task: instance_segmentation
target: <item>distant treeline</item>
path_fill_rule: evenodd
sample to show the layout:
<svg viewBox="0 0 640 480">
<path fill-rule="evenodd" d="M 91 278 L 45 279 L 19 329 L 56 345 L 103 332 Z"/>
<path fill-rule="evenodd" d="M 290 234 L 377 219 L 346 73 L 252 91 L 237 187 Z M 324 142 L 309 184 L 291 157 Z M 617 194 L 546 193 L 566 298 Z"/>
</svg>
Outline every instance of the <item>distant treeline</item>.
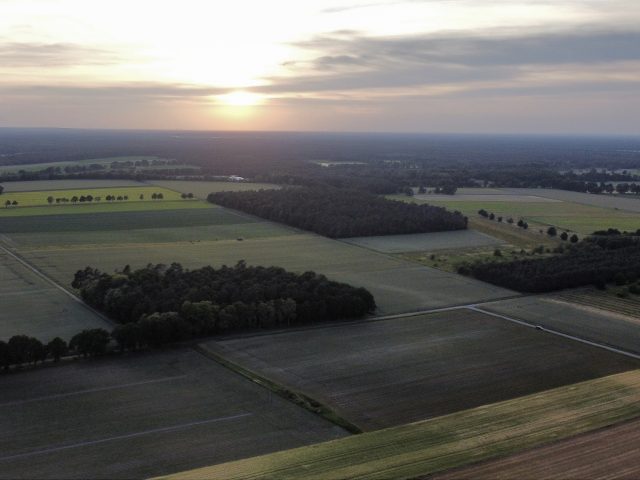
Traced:
<svg viewBox="0 0 640 480">
<path fill-rule="evenodd" d="M 325 187 L 295 187 L 275 190 L 212 193 L 208 197 L 209 202 L 246 212 L 264 218 L 314 232 L 332 238 L 402 234 L 456 230 L 467 228 L 467 218 L 458 212 L 451 212 L 439 207 L 394 201 L 360 191 Z"/>
<path fill-rule="evenodd" d="M 609 234 L 586 237 L 582 242 L 565 247 L 560 254 L 538 259 L 522 259 L 505 262 L 482 262 L 459 266 L 459 273 L 469 274 L 479 279 L 493 284 L 523 292 L 546 292 L 592 284 L 600 288 L 604 287 L 606 283 L 614 282 L 620 285 L 636 281 L 640 276 L 640 237 L 633 235 L 614 235 Z"/>
<path fill-rule="evenodd" d="M 278 267 L 248 266 L 242 261 L 233 267 L 224 266 L 218 269 L 210 267 L 188 270 L 175 263 L 170 266 L 152 265 L 133 271 L 127 267 L 121 272 L 110 274 L 88 267 L 77 272 L 72 285 L 78 289 L 86 302 L 123 325 L 116 328 L 112 334 L 118 342 L 132 348 L 148 345 L 155 346 L 191 338 L 245 329 L 284 327 L 315 322 L 359 318 L 375 310 L 376 306 L 373 296 L 365 289 L 331 281 L 322 275 L 311 272 L 295 274 Z"/>
</svg>

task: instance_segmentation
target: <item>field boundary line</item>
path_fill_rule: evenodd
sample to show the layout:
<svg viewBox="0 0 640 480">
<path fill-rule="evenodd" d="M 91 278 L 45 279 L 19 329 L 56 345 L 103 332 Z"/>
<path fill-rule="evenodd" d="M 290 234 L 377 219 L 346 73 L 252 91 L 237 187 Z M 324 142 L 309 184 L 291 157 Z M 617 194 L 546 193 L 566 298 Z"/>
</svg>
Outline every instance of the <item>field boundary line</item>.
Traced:
<svg viewBox="0 0 640 480">
<path fill-rule="evenodd" d="M 274 393 L 288 401 L 305 409 L 344 429 L 349 433 L 358 434 L 364 432 L 361 428 L 341 416 L 324 404 L 301 392 L 295 391 L 247 368 L 242 366 L 237 363 L 230 360 L 220 353 L 215 352 L 205 346 L 199 344 L 193 347 L 194 350 L 207 358 L 259 385 Z"/>
<path fill-rule="evenodd" d="M 145 435 L 169 432 L 191 427 L 236 419 L 254 415 L 250 412 L 240 414 L 199 421 L 178 425 L 153 429 L 144 431 L 127 434 L 95 440 L 66 445 L 12 455 L 0 457 L 0 461 L 8 461 L 20 458 L 25 458 L 33 456 L 52 453 L 69 449 L 85 447 L 105 443 L 112 441 L 134 438 Z"/>
<path fill-rule="evenodd" d="M 25 259 L 20 255 L 14 252 L 2 245 L 0 245 L 0 251 L 3 251 L 26 268 L 68 296 L 76 302 L 112 327 L 115 325 L 113 321 L 103 314 L 85 303 L 82 299 L 58 283 L 38 268 Z"/>
<path fill-rule="evenodd" d="M 611 346 L 564 333 L 556 330 L 547 328 L 541 325 L 535 324 L 522 320 L 493 312 L 481 308 L 474 305 L 466 307 L 466 309 L 492 316 L 523 326 L 539 330 L 543 332 L 558 336 L 581 343 L 602 349 L 638 360 L 640 360 L 640 355 Z"/>
<path fill-rule="evenodd" d="M 145 381 L 122 384 L 106 387 L 102 387 L 71 392 L 38 397 L 30 398 L 32 399 L 21 400 L 3 403 L 0 403 L 0 408 L 4 407 L 21 405 L 23 404 L 68 397 L 90 393 L 94 393 L 118 389 L 165 382 L 171 381 L 176 379 L 188 377 L 188 373 L 183 375 L 181 375 Z"/>
</svg>

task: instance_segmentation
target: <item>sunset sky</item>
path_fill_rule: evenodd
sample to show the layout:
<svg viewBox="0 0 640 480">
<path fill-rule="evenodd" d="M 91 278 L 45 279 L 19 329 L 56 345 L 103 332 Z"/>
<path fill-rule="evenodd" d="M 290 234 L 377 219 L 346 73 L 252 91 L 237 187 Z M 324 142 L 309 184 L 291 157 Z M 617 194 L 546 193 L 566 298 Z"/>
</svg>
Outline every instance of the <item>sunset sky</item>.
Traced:
<svg viewBox="0 0 640 480">
<path fill-rule="evenodd" d="M 111 128 L 429 132 L 640 134 L 640 0 L 560 0 L 556 1 L 478 0 L 387 1 L 255 0 L 213 1 L 185 0 L 0 0 L 0 126 L 33 126 Z"/>
</svg>

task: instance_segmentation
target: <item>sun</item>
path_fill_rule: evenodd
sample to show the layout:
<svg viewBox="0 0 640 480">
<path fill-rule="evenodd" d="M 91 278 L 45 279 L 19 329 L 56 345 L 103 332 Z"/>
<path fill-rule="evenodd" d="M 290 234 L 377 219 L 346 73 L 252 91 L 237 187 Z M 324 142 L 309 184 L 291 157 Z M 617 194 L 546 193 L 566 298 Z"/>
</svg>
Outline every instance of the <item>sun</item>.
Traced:
<svg viewBox="0 0 640 480">
<path fill-rule="evenodd" d="M 224 104 L 231 106 L 242 107 L 246 107 L 258 105 L 263 102 L 263 96 L 254 93 L 243 91 L 235 91 L 230 93 L 220 96 L 220 98 Z"/>
</svg>

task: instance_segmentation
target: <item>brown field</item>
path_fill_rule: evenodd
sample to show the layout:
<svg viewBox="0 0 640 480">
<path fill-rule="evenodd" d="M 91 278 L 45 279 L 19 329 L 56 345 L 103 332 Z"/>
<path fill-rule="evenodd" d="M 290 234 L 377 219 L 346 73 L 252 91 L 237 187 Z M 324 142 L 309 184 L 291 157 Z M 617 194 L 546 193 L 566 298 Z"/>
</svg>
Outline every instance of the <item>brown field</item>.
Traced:
<svg viewBox="0 0 640 480">
<path fill-rule="evenodd" d="M 454 480 L 473 479 L 478 480 L 501 479 L 537 480 L 563 480 L 576 479 L 603 480 L 612 478 L 633 480 L 640 478 L 640 456 L 637 451 L 640 440 L 640 419 L 627 423 L 584 434 L 498 460 L 491 461 L 441 475 L 437 475 L 429 478 L 440 480 Z"/>
<path fill-rule="evenodd" d="M 346 436 L 346 432 L 327 421 L 283 399 L 191 350 L 182 349 L 91 361 L 79 361 L 58 367 L 40 369 L 2 377 L 2 394 L 0 401 L 0 478 L 60 478 L 143 478 L 310 444 Z"/>
<path fill-rule="evenodd" d="M 565 290 L 553 295 L 553 297 L 581 305 L 618 313 L 628 316 L 640 319 L 640 296 L 631 294 L 628 298 L 620 298 L 612 291 L 602 291 L 592 287 L 577 289 Z"/>
<path fill-rule="evenodd" d="M 417 421 L 638 367 L 640 362 L 599 349 L 514 324 L 498 318 L 464 309 L 443 313 L 269 334 L 234 338 L 206 343 L 206 348 L 241 366 L 326 404 L 339 415 L 365 430 L 373 430 Z"/>
<path fill-rule="evenodd" d="M 493 458 L 508 456 L 524 450 L 637 418 L 640 413 L 640 375 L 638 371 L 631 371 L 476 408 L 420 422 L 362 434 L 314 445 L 180 473 L 166 477 L 175 480 L 223 479 L 228 480 L 266 479 L 291 480 L 343 480 L 349 478 L 385 480 L 413 479 Z M 517 480 L 518 476 L 502 477 Z"/>
</svg>

